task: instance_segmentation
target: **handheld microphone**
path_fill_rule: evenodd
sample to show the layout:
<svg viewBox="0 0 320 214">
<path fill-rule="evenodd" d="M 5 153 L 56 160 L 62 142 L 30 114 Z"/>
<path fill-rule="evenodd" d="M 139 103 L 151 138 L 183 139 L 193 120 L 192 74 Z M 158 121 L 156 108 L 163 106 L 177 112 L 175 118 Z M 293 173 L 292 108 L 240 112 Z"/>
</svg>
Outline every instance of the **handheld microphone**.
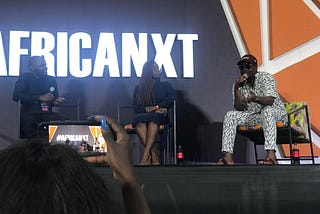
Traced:
<svg viewBox="0 0 320 214">
<path fill-rule="evenodd" d="M 243 79 L 242 85 L 246 85 L 248 76 L 247 72 L 246 74 L 245 72 L 242 76 L 244 80 Z"/>
<path fill-rule="evenodd" d="M 248 75 L 249 74 L 245 73 L 242 75 L 244 79 L 244 83 L 247 79 L 248 77 Z"/>
<path fill-rule="evenodd" d="M 240 87 L 244 87 L 242 86 L 246 85 L 248 77 L 248 75 L 249 74 L 245 73 L 241 75 L 239 79 L 238 77 L 238 83 Z M 240 80 L 240 79 L 242 79 L 241 83 Z"/>
</svg>

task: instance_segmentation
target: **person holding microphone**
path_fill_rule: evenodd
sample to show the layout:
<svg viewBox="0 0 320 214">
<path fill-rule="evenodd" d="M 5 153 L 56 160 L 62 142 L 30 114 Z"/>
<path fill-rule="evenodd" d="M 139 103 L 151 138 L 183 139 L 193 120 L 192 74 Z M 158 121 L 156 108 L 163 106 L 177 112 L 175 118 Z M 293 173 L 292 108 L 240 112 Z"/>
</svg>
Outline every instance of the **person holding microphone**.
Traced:
<svg viewBox="0 0 320 214">
<path fill-rule="evenodd" d="M 232 88 L 234 105 L 235 109 L 226 113 L 223 124 L 222 145 L 222 149 L 223 157 L 216 164 L 224 165 L 233 164 L 233 150 L 237 127 L 243 125 L 254 125 L 261 122 L 263 128 L 265 141 L 264 148 L 267 152 L 266 156 L 262 164 L 277 164 L 275 152 L 276 150 L 276 138 L 277 136 L 276 121 L 282 121 L 287 124 L 287 116 L 284 104 L 283 103 L 280 98 L 276 88 L 276 82 L 274 78 L 270 73 L 258 71 L 257 58 L 250 54 L 245 54 L 237 63 L 240 70 L 240 76 L 235 81 Z"/>
</svg>

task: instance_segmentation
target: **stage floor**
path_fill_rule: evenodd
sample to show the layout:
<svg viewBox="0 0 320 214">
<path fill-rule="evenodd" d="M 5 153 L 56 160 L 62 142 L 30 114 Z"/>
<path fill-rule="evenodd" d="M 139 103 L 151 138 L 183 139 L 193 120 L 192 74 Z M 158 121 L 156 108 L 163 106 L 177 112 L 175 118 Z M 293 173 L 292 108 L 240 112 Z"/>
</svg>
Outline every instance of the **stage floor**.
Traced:
<svg viewBox="0 0 320 214">
<path fill-rule="evenodd" d="M 178 214 L 223 213 L 230 213 L 234 214 L 238 213 L 249 214 L 247 213 L 268 214 L 283 213 L 316 214 L 320 214 L 320 165 L 301 165 L 297 166 L 289 165 L 265 166 L 249 165 L 220 166 L 197 165 L 195 166 L 136 166 L 135 168 L 142 187 L 151 208 L 153 214 L 166 214 L 171 213 Z M 119 187 L 112 177 L 112 173 L 108 167 L 104 167 L 96 166 L 95 169 L 107 182 L 111 182 L 116 192 L 119 191 Z"/>
</svg>

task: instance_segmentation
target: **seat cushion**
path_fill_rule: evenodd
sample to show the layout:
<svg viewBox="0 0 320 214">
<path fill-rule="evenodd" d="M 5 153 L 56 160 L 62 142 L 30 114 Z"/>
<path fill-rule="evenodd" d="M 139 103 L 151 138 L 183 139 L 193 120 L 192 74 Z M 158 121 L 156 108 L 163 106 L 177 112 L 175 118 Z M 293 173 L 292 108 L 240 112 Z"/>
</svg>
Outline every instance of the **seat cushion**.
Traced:
<svg viewBox="0 0 320 214">
<path fill-rule="evenodd" d="M 243 125 L 238 127 L 238 129 L 242 131 L 251 130 L 258 130 L 262 129 L 262 125 L 263 124 L 259 123 L 258 124 L 250 126 L 248 125 Z M 277 127 L 280 128 L 280 127 L 284 127 L 285 125 L 282 121 L 278 121 L 277 123 Z"/>
<path fill-rule="evenodd" d="M 296 139 L 305 140 L 309 140 L 308 133 L 307 115 L 306 108 L 303 107 L 306 106 L 306 102 L 286 102 L 285 104 L 287 114 L 288 112 L 290 122 L 290 126 L 294 135 Z M 262 125 L 263 124 L 259 123 L 254 125 L 249 126 L 249 125 L 238 126 L 238 130 L 242 131 L 253 130 L 262 130 Z M 282 121 L 278 121 L 277 124 L 277 128 L 285 127 L 287 126 Z"/>
<path fill-rule="evenodd" d="M 126 124 L 124 127 L 125 130 L 134 130 L 134 128 L 132 124 Z M 164 125 L 160 125 L 159 129 L 160 127 L 160 130 L 162 130 L 164 129 Z"/>
</svg>

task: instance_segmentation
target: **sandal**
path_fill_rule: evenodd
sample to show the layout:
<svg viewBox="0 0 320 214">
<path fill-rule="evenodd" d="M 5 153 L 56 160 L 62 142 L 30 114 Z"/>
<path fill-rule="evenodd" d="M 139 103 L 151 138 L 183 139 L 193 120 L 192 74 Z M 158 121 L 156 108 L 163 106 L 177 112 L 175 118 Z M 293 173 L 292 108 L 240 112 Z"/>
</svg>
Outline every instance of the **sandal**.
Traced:
<svg viewBox="0 0 320 214">
<path fill-rule="evenodd" d="M 151 151 L 151 164 L 154 165 L 160 165 L 160 162 L 157 154 L 155 153 L 157 152 Z"/>
<path fill-rule="evenodd" d="M 215 164 L 216 165 L 233 165 L 234 163 L 233 162 L 229 163 L 223 158 L 219 159 Z"/>
<path fill-rule="evenodd" d="M 145 158 L 144 158 L 140 161 L 139 165 L 150 165 L 151 163 L 151 155 L 149 155 L 145 161 Z"/>
<path fill-rule="evenodd" d="M 265 158 L 264 160 L 259 163 L 262 165 L 277 165 L 278 164 L 277 161 L 270 158 Z"/>
</svg>

